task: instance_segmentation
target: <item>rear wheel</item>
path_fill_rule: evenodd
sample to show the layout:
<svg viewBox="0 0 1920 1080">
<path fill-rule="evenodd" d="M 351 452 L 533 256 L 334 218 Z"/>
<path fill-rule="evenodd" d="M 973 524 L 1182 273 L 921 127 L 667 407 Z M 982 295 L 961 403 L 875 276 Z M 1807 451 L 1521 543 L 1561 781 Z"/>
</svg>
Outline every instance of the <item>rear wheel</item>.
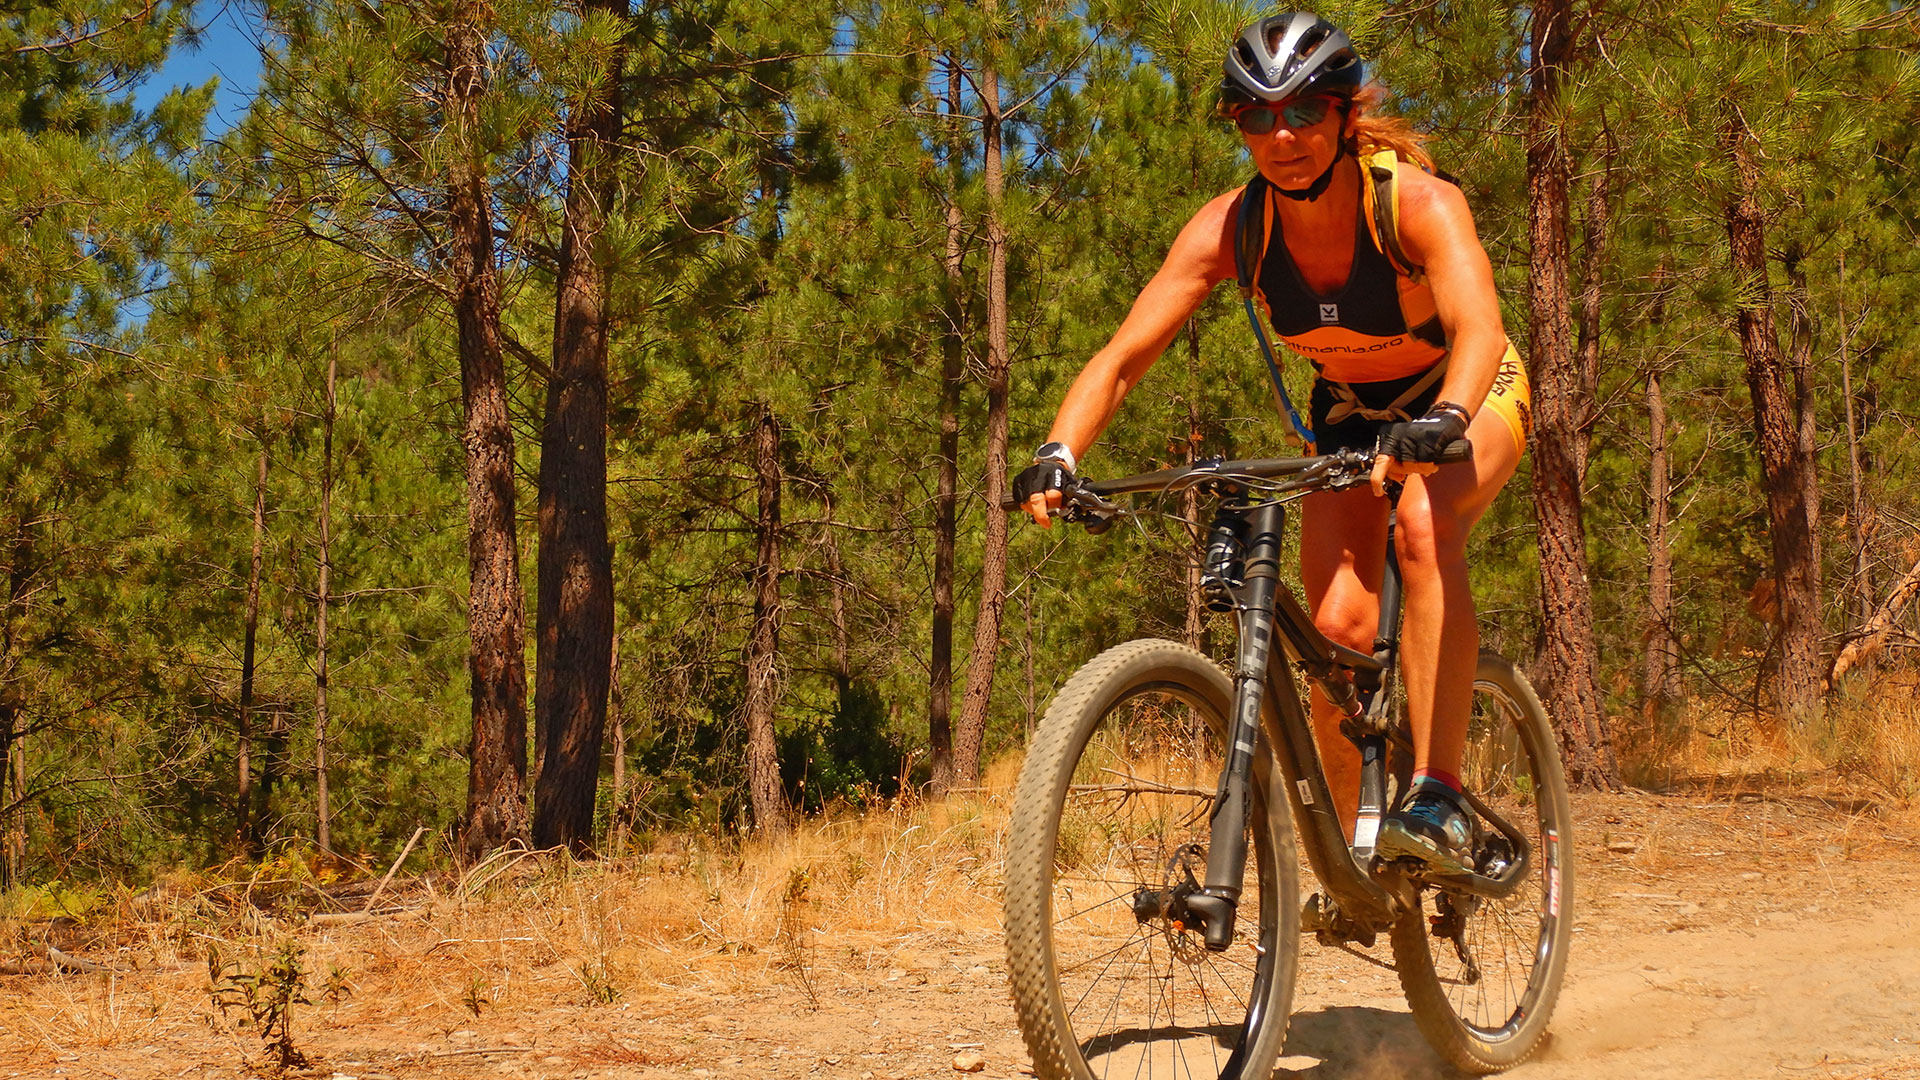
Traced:
<svg viewBox="0 0 1920 1080">
<path fill-rule="evenodd" d="M 1033 740 L 1017 789 L 1008 846 L 1006 900 L 1007 946 L 1012 989 L 1022 1032 L 1042 1080 L 1149 1077 L 1267 1078 L 1284 1040 L 1297 960 L 1297 868 L 1287 807 L 1263 740 L 1258 751 L 1248 829 L 1246 879 L 1229 948 L 1211 953 L 1183 919 L 1182 903 L 1205 879 L 1210 817 L 1224 760 L 1224 735 L 1232 701 L 1232 683 L 1206 656 L 1170 641 L 1144 640 L 1119 645 L 1086 664 L 1062 688 Z"/>
<path fill-rule="evenodd" d="M 1532 849 L 1530 875 L 1517 891 L 1499 901 L 1438 889 L 1425 891 L 1420 908 L 1407 914 L 1392 929 L 1391 942 L 1401 983 L 1417 1023 L 1435 1049 L 1457 1068 L 1470 1073 L 1494 1072 L 1523 1062 L 1542 1042 L 1563 979 L 1572 928 L 1573 864 L 1568 793 L 1553 734 L 1543 708 L 1524 676 L 1505 658 L 1483 652 L 1477 668 L 1462 779 L 1465 786 L 1526 837 Z M 1512 854 L 1506 839 L 1483 822 L 1475 857 L 1481 873 Z"/>
</svg>

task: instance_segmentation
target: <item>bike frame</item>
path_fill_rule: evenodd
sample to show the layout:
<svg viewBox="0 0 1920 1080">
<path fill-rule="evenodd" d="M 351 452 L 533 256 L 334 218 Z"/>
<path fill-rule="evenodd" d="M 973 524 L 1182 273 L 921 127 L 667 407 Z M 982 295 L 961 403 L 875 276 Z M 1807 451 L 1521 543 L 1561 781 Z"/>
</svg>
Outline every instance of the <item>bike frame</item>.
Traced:
<svg viewBox="0 0 1920 1080">
<path fill-rule="evenodd" d="M 1315 875 L 1348 919 L 1366 930 L 1383 930 L 1418 905 L 1418 887 L 1424 883 L 1492 898 L 1509 896 L 1527 877 L 1532 848 L 1524 835 L 1469 792 L 1466 798 L 1486 822 L 1509 838 L 1515 858 L 1498 876 L 1421 874 L 1414 877 L 1374 858 L 1374 845 L 1385 810 L 1388 749 L 1394 743 L 1411 753 L 1411 744 L 1390 715 L 1388 686 L 1398 664 L 1402 585 L 1390 520 L 1374 654 L 1363 654 L 1328 640 L 1280 578 L 1286 512 L 1284 502 L 1222 507 L 1214 523 L 1214 537 L 1237 537 L 1244 546 L 1242 581 L 1228 584 L 1238 624 L 1234 704 L 1229 723 L 1229 749 L 1212 818 L 1206 886 L 1186 904 L 1205 923 L 1203 936 L 1210 948 L 1224 949 L 1229 941 L 1244 874 L 1247 820 L 1256 758 L 1268 752 L 1281 769 L 1301 843 Z M 1293 670 L 1296 664 L 1345 714 L 1341 728 L 1362 756 L 1360 795 L 1354 835 L 1349 838 L 1336 809 Z"/>
</svg>

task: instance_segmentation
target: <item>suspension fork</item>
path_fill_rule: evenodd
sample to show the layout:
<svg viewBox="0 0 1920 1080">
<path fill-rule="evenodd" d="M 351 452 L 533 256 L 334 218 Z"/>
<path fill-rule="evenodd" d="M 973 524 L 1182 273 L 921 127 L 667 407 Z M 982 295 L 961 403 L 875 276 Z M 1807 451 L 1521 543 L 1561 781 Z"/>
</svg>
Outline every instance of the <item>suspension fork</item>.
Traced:
<svg viewBox="0 0 1920 1080">
<path fill-rule="evenodd" d="M 1228 719 L 1228 751 L 1211 817 L 1206 880 L 1201 891 L 1186 898 L 1187 910 L 1199 919 L 1206 949 L 1222 952 L 1231 944 L 1238 900 L 1242 892 L 1247 851 L 1246 825 L 1249 814 L 1256 753 L 1261 749 L 1261 709 L 1267 693 L 1268 663 L 1274 649 L 1274 613 L 1285 520 L 1284 505 L 1268 502 L 1245 513 L 1239 536 L 1244 545 L 1244 583 L 1235 590 L 1239 628 L 1232 715 Z"/>
</svg>

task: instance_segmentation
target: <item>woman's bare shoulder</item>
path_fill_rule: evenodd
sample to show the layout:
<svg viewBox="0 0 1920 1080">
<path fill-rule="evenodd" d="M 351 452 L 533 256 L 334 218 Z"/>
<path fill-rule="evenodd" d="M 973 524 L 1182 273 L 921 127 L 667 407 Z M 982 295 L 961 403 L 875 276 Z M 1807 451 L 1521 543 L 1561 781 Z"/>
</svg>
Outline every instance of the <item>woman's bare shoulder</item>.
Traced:
<svg viewBox="0 0 1920 1080">
<path fill-rule="evenodd" d="M 1435 252 L 1450 244 L 1477 240 L 1472 214 L 1463 192 L 1453 183 L 1432 175 L 1417 167 L 1407 166 L 1399 171 L 1398 216 L 1399 231 L 1411 258 L 1418 262 L 1427 262 Z"/>
<path fill-rule="evenodd" d="M 1243 189 L 1237 188 L 1213 198 L 1199 208 L 1182 229 L 1167 257 L 1168 266 L 1181 268 L 1206 277 L 1210 282 L 1235 277 L 1234 254 L 1234 231 Z"/>
</svg>

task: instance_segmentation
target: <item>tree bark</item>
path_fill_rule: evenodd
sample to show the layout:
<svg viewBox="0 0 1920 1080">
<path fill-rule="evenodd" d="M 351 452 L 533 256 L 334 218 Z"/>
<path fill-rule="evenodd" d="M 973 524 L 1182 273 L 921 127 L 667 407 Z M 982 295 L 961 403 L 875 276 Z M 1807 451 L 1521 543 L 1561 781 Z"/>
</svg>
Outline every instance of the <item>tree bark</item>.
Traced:
<svg viewBox="0 0 1920 1080">
<path fill-rule="evenodd" d="M 1868 555 L 1868 542 L 1872 531 L 1871 508 L 1865 499 L 1860 447 L 1860 428 L 1851 377 L 1850 325 L 1845 306 L 1845 259 L 1843 253 L 1838 261 L 1841 299 L 1839 308 L 1841 367 L 1848 453 L 1850 494 L 1848 516 L 1852 549 L 1852 621 L 1857 626 L 1865 623 L 1873 611 L 1871 566 Z"/>
<path fill-rule="evenodd" d="M 333 468 L 331 450 L 336 407 L 337 341 L 329 353 L 323 421 L 323 453 L 321 472 L 321 498 L 319 512 L 319 558 L 316 604 L 315 720 L 316 844 L 323 851 L 331 851 L 330 812 L 327 747 L 329 713 L 328 708 L 328 621 L 330 598 L 330 574 L 331 532 L 330 511 Z"/>
<path fill-rule="evenodd" d="M 829 617 L 832 630 L 832 672 L 836 693 L 836 705 L 843 710 L 847 705 L 852 683 L 850 629 L 847 618 L 846 585 L 844 566 L 836 532 L 835 497 L 829 485 L 822 494 L 826 521 L 823 527 L 821 543 L 828 571 L 829 597 Z"/>
<path fill-rule="evenodd" d="M 779 630 L 783 615 L 780 587 L 781 563 L 781 473 L 779 457 L 779 424 L 770 407 L 762 407 L 754 432 L 753 457 L 757 486 L 757 554 L 752 573 L 754 600 L 746 669 L 747 775 L 754 825 L 765 835 L 778 840 L 789 836 L 791 825 L 780 774 L 775 737 L 775 710 L 778 694 L 778 666 Z"/>
<path fill-rule="evenodd" d="M 941 338 L 940 431 L 934 530 L 933 602 L 928 720 L 932 791 L 943 794 L 953 782 L 953 756 L 951 723 L 955 553 L 957 526 L 959 411 L 964 366 L 965 300 L 962 272 L 964 219 L 959 203 L 960 169 L 963 149 L 957 130 L 960 114 L 961 79 L 957 60 L 947 57 L 947 117 L 952 131 L 947 148 L 948 178 L 945 248 L 942 259 L 945 281 L 944 307 L 947 323 Z"/>
<path fill-rule="evenodd" d="M 1578 423 L 1574 434 L 1573 449 L 1577 473 L 1583 485 L 1588 462 L 1592 431 L 1596 418 L 1594 405 L 1601 367 L 1602 312 L 1605 295 L 1605 260 L 1610 236 L 1613 153 L 1609 145 L 1602 172 L 1588 184 L 1578 315 L 1577 364 Z"/>
<path fill-rule="evenodd" d="M 570 104 L 567 120 L 568 182 L 558 260 L 552 358 L 543 425 L 540 476 L 535 726 L 541 754 L 535 789 L 533 836 L 537 848 L 565 845 L 579 853 L 590 848 L 611 674 L 613 619 L 612 555 L 606 512 L 606 415 L 608 384 L 608 295 L 611 273 L 598 244 L 617 190 L 617 150 L 624 110 L 621 82 L 624 54 L 617 48 L 604 71 Z M 586 0 L 585 9 L 623 15 L 628 8 L 617 0 Z"/>
<path fill-rule="evenodd" d="M 0 807 L 7 807 L 26 792 L 22 740 L 16 732 L 17 708 L 9 701 L 0 701 Z M 14 807 L 12 813 L 0 817 L 0 890 L 11 889 L 21 881 L 24 868 L 25 833 L 24 824 L 25 806 Z"/>
<path fill-rule="evenodd" d="M 527 835 L 524 620 L 515 519 L 514 435 L 510 424 L 499 323 L 500 295 L 485 161 L 474 134 L 488 75 L 483 7 L 469 4 L 460 9 L 448 31 L 447 108 L 458 150 L 449 180 L 448 212 L 463 399 L 468 524 L 470 675 L 472 709 L 467 806 L 461 832 L 461 854 L 471 860 Z"/>
<path fill-rule="evenodd" d="M 1811 418 L 1805 404 L 1803 374 L 1796 379 L 1781 351 L 1774 325 L 1763 212 L 1758 200 L 1761 183 L 1757 140 L 1735 108 L 1722 129 L 1722 147 L 1734 164 L 1738 187 L 1725 212 L 1734 275 L 1737 283 L 1736 324 L 1754 412 L 1767 499 L 1770 536 L 1779 609 L 1778 647 L 1772 676 L 1773 704 L 1792 722 L 1802 722 L 1818 708 L 1821 685 L 1818 544 L 1816 528 L 1817 479 L 1810 450 Z"/>
<path fill-rule="evenodd" d="M 1573 357 L 1569 287 L 1569 187 L 1571 170 L 1564 120 L 1564 69 L 1573 56 L 1569 0 L 1547 0 L 1534 6 L 1532 16 L 1527 157 L 1530 253 L 1530 311 L 1529 366 L 1533 386 L 1534 492 L 1540 561 L 1546 701 L 1559 735 L 1569 779 L 1577 788 L 1616 789 L 1621 786 L 1611 762 L 1598 677 L 1583 522 L 1580 430 L 1587 392 Z"/>
<path fill-rule="evenodd" d="M 1677 670 L 1677 648 L 1673 630 L 1673 595 L 1671 534 L 1671 434 L 1658 370 L 1647 375 L 1646 399 L 1649 423 L 1649 509 L 1647 538 L 1648 556 L 1648 623 L 1645 631 L 1646 652 L 1642 683 L 1643 699 L 1649 711 L 1669 706 L 1675 695 L 1674 677 Z"/>
<path fill-rule="evenodd" d="M 627 803 L 627 759 L 626 700 L 621 681 L 620 637 L 617 628 L 611 644 L 611 657 L 609 665 L 609 708 L 612 731 L 611 773 L 612 819 L 615 829 L 624 829 L 632 818 Z"/>
<path fill-rule="evenodd" d="M 1207 525 L 1199 520 L 1202 504 L 1198 488 L 1190 486 L 1183 491 L 1181 507 L 1189 544 L 1185 560 L 1185 614 L 1183 637 L 1187 646 L 1203 653 L 1207 651 L 1204 602 L 1201 592 Z M 1200 382 L 1200 346 L 1197 320 L 1189 319 L 1185 328 L 1188 350 L 1188 391 L 1186 402 L 1187 436 L 1185 442 L 1185 463 L 1190 466 L 1199 460 L 1202 434 L 1198 397 Z"/>
<path fill-rule="evenodd" d="M 257 457 L 255 496 L 253 509 L 251 555 L 243 624 L 243 645 L 236 747 L 235 843 L 238 848 L 251 852 L 257 851 L 250 819 L 253 799 L 251 754 L 257 634 L 265 531 L 265 514 L 269 456 L 266 444 L 263 439 Z"/>
<path fill-rule="evenodd" d="M 954 775 L 956 783 L 970 785 L 977 781 L 995 671 L 1004 606 L 1009 529 L 1008 515 L 998 509 L 1004 494 L 1008 455 L 1008 398 L 1010 363 L 1008 348 L 1007 237 L 1003 215 L 1004 174 L 1002 157 L 1003 121 L 996 68 L 991 58 L 979 75 L 983 137 L 983 182 L 986 198 L 986 233 L 988 264 L 988 359 L 986 375 L 988 406 L 984 494 L 986 520 L 982 548 L 982 570 L 979 607 L 976 615 L 963 706 L 954 736 Z M 985 11 L 992 20 L 998 0 L 987 0 Z"/>
</svg>

